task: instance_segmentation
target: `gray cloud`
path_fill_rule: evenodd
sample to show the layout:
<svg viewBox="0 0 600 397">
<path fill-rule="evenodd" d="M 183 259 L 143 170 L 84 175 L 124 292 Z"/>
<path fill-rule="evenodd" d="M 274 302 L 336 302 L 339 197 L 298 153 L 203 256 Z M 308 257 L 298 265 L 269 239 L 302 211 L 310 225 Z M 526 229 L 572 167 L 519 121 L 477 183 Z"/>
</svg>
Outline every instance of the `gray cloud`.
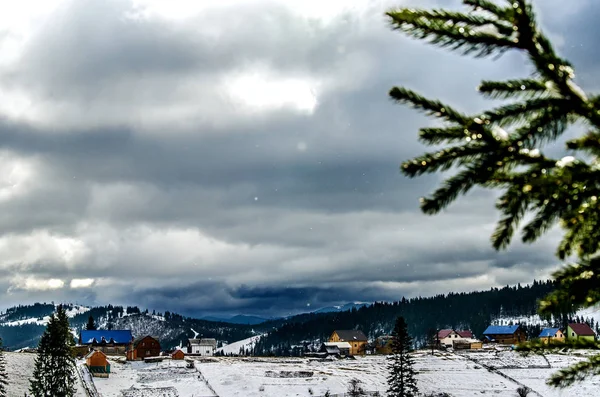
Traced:
<svg viewBox="0 0 600 397">
<path fill-rule="evenodd" d="M 0 99 L 0 173 L 0 223 L 0 295 L 7 304 L 36 300 L 78 300 L 92 304 L 134 304 L 191 314 L 225 311 L 274 315 L 348 301 L 394 300 L 400 297 L 476 289 L 543 278 L 557 265 L 552 252 L 559 234 L 554 233 L 531 247 L 517 243 L 504 253 L 493 252 L 488 241 L 498 216 L 493 206 L 496 193 L 476 190 L 435 218 L 419 214 L 417 198 L 432 191 L 440 180 L 439 175 L 410 180 L 399 175 L 399 163 L 426 150 L 417 141 L 417 128 L 431 124 L 429 120 L 388 100 L 387 92 L 392 85 L 405 85 L 474 113 L 486 106 L 474 89 L 481 79 L 525 75 L 524 57 L 515 53 L 495 62 L 468 59 L 412 41 L 388 29 L 381 14 L 389 5 L 370 6 L 364 14 L 347 12 L 328 22 L 298 16 L 287 6 L 270 3 L 207 10 L 182 20 L 133 17 L 131 4 L 125 0 L 64 3 L 30 39 L 16 62 L 0 65 L 0 89 L 9 95 L 25 95 L 32 103 L 19 114 Z M 588 75 L 593 76 L 593 56 L 569 49 L 568 42 L 582 40 L 583 33 L 553 24 L 552 12 L 560 3 L 540 3 L 544 24 Z M 261 96 L 265 84 L 281 82 L 279 94 L 293 104 L 269 109 L 244 105 L 235 95 Z M 317 98 L 314 110 L 295 106 L 291 90 L 305 96 L 307 85 Z M 259 85 L 226 87 L 247 71 L 263 75 Z M 592 4 L 574 11 L 571 21 L 598 11 Z M 95 279 L 89 288 L 70 288 L 71 279 Z M 54 278 L 65 282 L 62 288 L 49 289 L 42 281 Z M 593 19 L 581 19 L 591 29 Z"/>
</svg>

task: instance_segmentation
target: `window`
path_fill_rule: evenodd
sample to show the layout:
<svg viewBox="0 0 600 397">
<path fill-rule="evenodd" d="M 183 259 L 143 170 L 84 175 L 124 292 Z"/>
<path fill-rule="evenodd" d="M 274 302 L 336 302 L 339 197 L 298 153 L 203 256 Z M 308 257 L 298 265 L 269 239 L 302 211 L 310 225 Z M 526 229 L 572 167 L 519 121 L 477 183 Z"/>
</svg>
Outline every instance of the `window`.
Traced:
<svg viewBox="0 0 600 397">
<path fill-rule="evenodd" d="M 150 355 L 150 351 L 148 349 L 146 352 L 146 355 Z"/>
<path fill-rule="evenodd" d="M 145 347 L 145 342 L 142 342 L 142 347 Z"/>
</svg>

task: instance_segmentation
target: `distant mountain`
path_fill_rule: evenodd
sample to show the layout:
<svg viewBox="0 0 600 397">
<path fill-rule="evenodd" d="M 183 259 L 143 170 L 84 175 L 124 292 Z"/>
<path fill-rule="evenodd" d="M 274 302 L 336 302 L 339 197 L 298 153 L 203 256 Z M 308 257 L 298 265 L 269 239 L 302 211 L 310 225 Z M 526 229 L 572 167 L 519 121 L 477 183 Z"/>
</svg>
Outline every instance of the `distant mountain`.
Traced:
<svg viewBox="0 0 600 397">
<path fill-rule="evenodd" d="M 237 315 L 232 317 L 207 316 L 202 317 L 203 320 L 217 322 L 221 322 L 233 324 L 254 325 L 263 323 L 273 319 L 268 319 L 257 316 L 247 315 Z"/>
<path fill-rule="evenodd" d="M 335 306 L 325 307 L 312 312 L 315 313 L 321 313 L 342 312 L 351 310 L 355 308 L 358 309 L 362 307 L 370 305 L 370 303 L 358 303 L 354 302 L 356 303 L 348 303 L 344 305 L 339 306 Z"/>
</svg>

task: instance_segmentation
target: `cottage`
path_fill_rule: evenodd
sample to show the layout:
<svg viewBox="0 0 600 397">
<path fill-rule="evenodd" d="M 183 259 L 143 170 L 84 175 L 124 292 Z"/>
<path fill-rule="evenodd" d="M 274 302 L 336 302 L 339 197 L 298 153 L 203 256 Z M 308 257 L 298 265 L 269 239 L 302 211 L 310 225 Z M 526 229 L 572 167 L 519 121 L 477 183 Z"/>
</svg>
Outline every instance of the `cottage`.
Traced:
<svg viewBox="0 0 600 397">
<path fill-rule="evenodd" d="M 99 377 L 107 377 L 110 372 L 110 365 L 108 362 L 106 354 L 99 350 L 91 350 L 85 357 L 87 367 L 92 376 Z"/>
<path fill-rule="evenodd" d="M 438 332 L 437 337 L 437 341 L 438 339 L 440 345 L 448 347 L 452 347 L 455 341 L 469 339 L 473 339 L 473 335 L 471 331 L 465 330 L 461 330 L 443 329 Z"/>
<path fill-rule="evenodd" d="M 204 356 L 214 356 L 216 349 L 217 343 L 216 339 L 212 338 L 202 338 L 198 339 L 188 339 L 187 352 L 189 354 Z"/>
<path fill-rule="evenodd" d="M 183 360 L 185 359 L 185 355 L 183 351 L 182 350 L 178 348 L 171 354 L 171 359 L 174 360 Z"/>
<path fill-rule="evenodd" d="M 158 339 L 151 336 L 142 336 L 135 339 L 131 342 L 127 351 L 127 360 L 133 361 L 138 360 L 142 360 L 148 357 L 156 357 L 160 355 L 161 348 Z"/>
<path fill-rule="evenodd" d="M 320 353 L 326 353 L 329 357 L 329 355 L 342 356 L 350 356 L 351 347 L 350 343 L 346 342 L 324 342 L 319 350 Z"/>
<path fill-rule="evenodd" d="M 367 338 L 363 332 L 359 330 L 335 330 L 330 337 L 328 342 L 348 342 L 351 346 L 349 355 L 365 354 L 365 348 L 368 342 Z"/>
<path fill-rule="evenodd" d="M 132 334 L 130 330 L 81 330 L 79 338 L 79 345 L 84 345 L 90 348 L 104 352 L 106 354 L 111 354 L 124 355 L 128 346 L 133 339 Z"/>
<path fill-rule="evenodd" d="M 538 337 L 539 337 L 543 344 L 564 343 L 565 337 L 562 331 L 558 328 L 544 328 Z"/>
<path fill-rule="evenodd" d="M 567 329 L 567 339 L 572 340 L 576 340 L 594 342 L 596 338 L 594 331 L 586 324 L 582 323 L 569 323 Z"/>
<path fill-rule="evenodd" d="M 505 326 L 495 326 L 491 325 L 483 333 L 486 342 L 491 342 L 495 343 L 513 345 L 526 341 L 526 336 L 525 332 L 521 329 L 519 325 Z"/>
</svg>

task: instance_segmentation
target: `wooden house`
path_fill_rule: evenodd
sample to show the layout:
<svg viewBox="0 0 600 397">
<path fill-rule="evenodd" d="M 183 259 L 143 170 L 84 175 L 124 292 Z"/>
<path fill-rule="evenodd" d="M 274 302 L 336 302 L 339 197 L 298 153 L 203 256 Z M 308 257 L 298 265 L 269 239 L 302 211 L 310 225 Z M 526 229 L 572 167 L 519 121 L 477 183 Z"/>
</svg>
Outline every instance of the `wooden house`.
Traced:
<svg viewBox="0 0 600 397">
<path fill-rule="evenodd" d="M 544 328 L 541 332 L 539 336 L 540 340 L 545 344 L 560 343 L 564 343 L 565 337 L 562 331 L 558 328 Z"/>
<path fill-rule="evenodd" d="M 351 355 L 365 354 L 365 348 L 368 343 L 368 339 L 362 331 L 358 330 L 334 330 L 330 337 L 328 342 L 346 342 L 351 345 L 350 354 Z"/>
<path fill-rule="evenodd" d="M 87 346 L 90 349 L 98 350 L 104 352 L 105 354 L 120 355 L 124 355 L 129 345 L 133 339 L 132 334 L 130 330 L 82 330 L 79 337 L 78 344 Z"/>
<path fill-rule="evenodd" d="M 110 373 L 110 365 L 107 359 L 106 354 L 99 350 L 91 350 L 85 357 L 87 367 L 92 376 L 99 377 L 107 377 Z"/>
<path fill-rule="evenodd" d="M 160 355 L 161 349 L 158 339 L 151 336 L 142 336 L 135 339 L 131 342 L 127 351 L 127 360 L 134 361 L 138 360 L 142 360 L 148 357 L 157 357 Z"/>
<path fill-rule="evenodd" d="M 326 353 L 327 356 L 350 356 L 351 346 L 348 342 L 324 342 L 321 346 L 319 350 L 320 353 Z"/>
<path fill-rule="evenodd" d="M 596 340 L 596 336 L 594 332 L 587 324 L 581 323 L 569 323 L 567 329 L 567 333 L 566 338 L 570 340 L 576 340 L 593 342 Z"/>
<path fill-rule="evenodd" d="M 216 339 L 212 338 L 201 338 L 199 339 L 189 339 L 187 347 L 187 353 L 192 355 L 207 356 L 214 356 L 216 349 L 217 343 Z"/>
<path fill-rule="evenodd" d="M 183 360 L 185 359 L 185 355 L 183 351 L 180 349 L 176 349 L 171 355 L 171 359 L 174 360 Z"/>
<path fill-rule="evenodd" d="M 500 344 L 515 345 L 526 341 L 526 334 L 519 325 L 505 326 L 495 326 L 491 325 L 483 333 L 485 342 L 497 343 Z"/>
</svg>

